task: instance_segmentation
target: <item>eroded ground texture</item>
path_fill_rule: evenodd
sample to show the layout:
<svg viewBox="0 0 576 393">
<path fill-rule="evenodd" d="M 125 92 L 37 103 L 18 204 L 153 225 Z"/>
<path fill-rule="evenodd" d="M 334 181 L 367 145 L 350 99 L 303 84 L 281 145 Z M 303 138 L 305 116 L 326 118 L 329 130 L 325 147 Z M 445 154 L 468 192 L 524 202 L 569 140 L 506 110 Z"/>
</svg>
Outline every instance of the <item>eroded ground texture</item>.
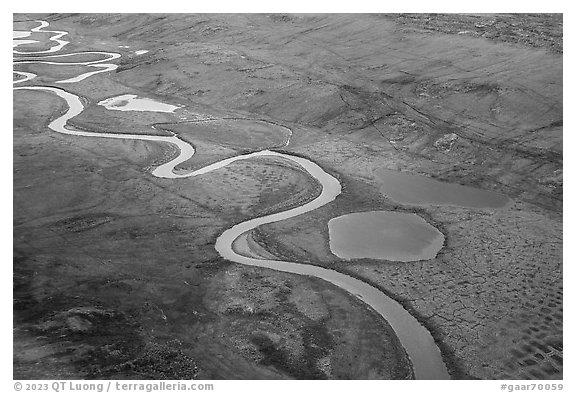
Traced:
<svg viewBox="0 0 576 393">
<path fill-rule="evenodd" d="M 39 74 L 27 84 L 57 86 L 85 98 L 86 110 L 72 121 L 75 127 L 100 132 L 176 135 L 194 144 L 198 153 L 178 169 L 195 169 L 237 154 L 272 147 L 311 159 L 340 180 L 344 191 L 334 202 L 304 215 L 256 229 L 250 238 L 281 259 L 316 264 L 344 272 L 373 284 L 395 299 L 432 332 L 453 379 L 561 379 L 563 374 L 562 179 L 562 15 L 202 15 L 16 14 L 13 30 L 30 30 L 38 19 L 49 21 L 50 29 L 69 31 L 66 53 L 96 50 L 122 53 L 117 69 L 65 86 L 54 82 L 93 70 L 75 65 L 19 64 L 15 69 Z M 26 90 L 14 92 L 14 378 L 26 378 L 413 378 L 409 362 L 390 325 L 357 299 L 320 280 L 234 264 L 219 257 L 213 242 L 228 227 L 251 218 L 300 205 L 318 195 L 320 186 L 299 167 L 282 159 L 262 158 L 240 161 L 206 176 L 176 180 L 152 177 L 149 170 L 177 154 L 169 144 L 66 136 L 47 130 L 47 123 L 65 110 L 65 103 L 50 93 Z M 342 261 L 330 253 L 327 221 L 347 213 L 373 210 L 416 212 L 444 233 L 447 242 L 435 259 L 409 263 L 369 260 Z M 382 194 L 375 169 L 399 170 L 503 193 L 512 198 L 508 207 L 493 210 L 440 206 L 410 207 L 391 201 Z M 97 102 L 121 94 L 136 94 L 185 108 L 177 114 L 108 111 Z M 44 43 L 20 46 L 21 50 L 41 50 L 48 37 L 37 36 Z"/>
</svg>

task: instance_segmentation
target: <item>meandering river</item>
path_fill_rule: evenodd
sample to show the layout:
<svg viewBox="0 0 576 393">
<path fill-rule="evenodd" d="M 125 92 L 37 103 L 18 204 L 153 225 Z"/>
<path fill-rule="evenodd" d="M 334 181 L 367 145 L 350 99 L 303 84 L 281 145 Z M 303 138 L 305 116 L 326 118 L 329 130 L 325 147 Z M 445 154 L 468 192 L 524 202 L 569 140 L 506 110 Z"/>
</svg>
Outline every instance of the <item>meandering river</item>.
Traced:
<svg viewBox="0 0 576 393">
<path fill-rule="evenodd" d="M 39 86 L 21 85 L 35 78 L 35 74 L 18 71 L 13 72 L 25 78 L 14 80 L 14 90 L 27 90 L 45 92 L 57 95 L 67 103 L 68 108 L 64 114 L 50 122 L 48 126 L 53 131 L 68 135 L 90 137 L 137 140 L 166 143 L 170 143 L 176 146 L 179 152 L 175 158 L 157 167 L 152 172 L 153 176 L 174 179 L 204 175 L 224 167 L 234 162 L 262 156 L 271 156 L 289 160 L 299 165 L 322 185 L 322 192 L 314 199 L 300 206 L 288 210 L 242 222 L 224 231 L 216 241 L 215 248 L 222 257 L 237 263 L 321 278 L 339 287 L 353 295 L 368 305 L 383 317 L 393 328 L 411 360 L 416 379 L 446 379 L 450 378 L 440 352 L 431 335 L 419 322 L 398 303 L 376 288 L 360 280 L 339 272 L 309 264 L 270 259 L 264 259 L 238 254 L 233 247 L 234 241 L 259 226 L 291 218 L 317 209 L 333 201 L 341 192 L 341 185 L 337 179 L 325 171 L 317 164 L 304 158 L 268 150 L 264 150 L 229 158 L 191 172 L 174 171 L 176 166 L 190 159 L 195 153 L 194 147 L 175 136 L 161 136 L 130 134 L 99 133 L 77 130 L 67 123 L 73 118 L 83 112 L 84 106 L 80 97 L 63 89 L 49 86 Z M 15 64 L 32 63 L 67 65 L 82 65 L 102 68 L 57 83 L 75 83 L 99 73 L 111 71 L 118 66 L 114 64 L 101 64 L 119 58 L 121 54 L 108 52 L 81 52 L 58 55 L 19 58 Z M 40 32 L 55 33 L 49 40 L 57 44 L 46 50 L 32 52 L 12 51 L 18 55 L 35 55 L 60 51 L 69 42 L 61 39 L 68 32 L 44 30 L 50 24 L 39 20 L 40 26 L 31 29 L 29 33 Z M 73 63 L 61 63 L 52 60 L 80 54 L 99 54 L 105 57 L 101 60 Z M 29 37 L 23 32 L 18 32 L 17 37 Z M 14 46 L 24 46 L 27 42 L 21 42 Z"/>
</svg>

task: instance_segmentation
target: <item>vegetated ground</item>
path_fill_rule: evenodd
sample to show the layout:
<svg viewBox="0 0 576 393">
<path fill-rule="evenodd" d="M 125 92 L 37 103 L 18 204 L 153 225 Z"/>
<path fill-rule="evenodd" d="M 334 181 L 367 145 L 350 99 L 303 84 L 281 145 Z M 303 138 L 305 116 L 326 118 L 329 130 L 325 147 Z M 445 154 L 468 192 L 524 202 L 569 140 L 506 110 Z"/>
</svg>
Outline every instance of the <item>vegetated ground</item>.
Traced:
<svg viewBox="0 0 576 393">
<path fill-rule="evenodd" d="M 507 379 L 562 379 L 562 121 L 562 15 L 249 15 L 108 15 L 51 15 L 14 15 L 14 30 L 37 26 L 29 20 L 46 19 L 53 29 L 70 31 L 66 52 L 100 50 L 122 53 L 117 70 L 64 87 L 88 100 L 88 109 L 72 121 L 76 127 L 102 132 L 175 133 L 197 146 L 197 155 L 181 167 L 191 170 L 242 152 L 284 145 L 287 127 L 294 133 L 286 151 L 310 158 L 341 180 L 344 192 L 336 201 L 308 214 L 257 229 L 251 237 L 280 258 L 328 266 L 374 284 L 399 301 L 433 333 L 454 378 Z M 297 167 L 277 158 L 241 161 L 206 176 L 180 180 L 156 179 L 148 169 L 176 154 L 171 147 L 154 143 L 70 137 L 51 132 L 46 126 L 66 105 L 50 93 L 19 91 L 14 93 L 14 320 L 15 378 L 65 377 L 74 378 L 411 378 L 406 358 L 389 326 L 357 300 L 319 280 L 237 265 L 221 259 L 214 250 L 214 241 L 223 230 L 246 219 L 303 203 L 317 195 L 318 185 Z M 326 222 L 342 214 L 374 210 L 415 211 L 445 233 L 446 245 L 434 260 L 406 263 L 369 260 L 342 261 L 330 253 Z M 379 167 L 400 170 L 504 193 L 514 202 L 501 210 L 402 206 L 383 197 L 374 171 Z M 184 107 L 172 114 L 108 111 L 96 102 L 118 94 L 137 94 Z M 46 84 L 79 74 L 76 66 L 20 65 L 14 69 L 45 75 L 26 84 Z M 150 52 L 136 57 L 141 48 Z"/>
</svg>

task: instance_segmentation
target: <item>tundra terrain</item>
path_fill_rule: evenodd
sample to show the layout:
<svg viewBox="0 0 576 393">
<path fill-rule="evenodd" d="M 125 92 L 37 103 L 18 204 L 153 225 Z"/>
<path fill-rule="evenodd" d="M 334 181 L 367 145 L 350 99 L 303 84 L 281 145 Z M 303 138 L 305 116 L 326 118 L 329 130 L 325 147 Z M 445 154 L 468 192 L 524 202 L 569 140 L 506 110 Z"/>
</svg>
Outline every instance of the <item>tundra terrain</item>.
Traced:
<svg viewBox="0 0 576 393">
<path fill-rule="evenodd" d="M 22 61 L 54 45 L 53 33 L 37 32 L 28 38 L 39 42 L 19 46 L 14 58 L 14 71 L 36 73 L 37 77 L 14 86 L 53 86 L 80 96 L 86 109 L 68 122 L 70 127 L 101 133 L 177 136 L 197 149 L 193 157 L 176 168 L 182 174 L 240 154 L 270 149 L 311 160 L 340 181 L 343 191 L 333 202 L 303 215 L 258 227 L 248 235 L 250 243 L 277 259 L 321 266 L 366 281 L 399 303 L 431 333 L 452 379 L 563 379 L 563 277 L 562 273 L 563 159 L 562 15 L 312 14 L 14 14 L 13 31 L 31 31 L 42 19 L 50 24 L 46 30 L 65 31 L 68 44 L 57 53 L 77 53 L 52 64 Z M 299 166 L 280 158 L 258 157 L 236 162 L 205 175 L 175 180 L 151 176 L 152 169 L 179 154 L 174 145 L 137 140 L 79 137 L 54 133 L 47 125 L 67 110 L 66 102 L 48 91 L 14 90 L 13 136 L 14 378 L 217 379 L 412 379 L 411 362 L 390 324 L 358 298 L 321 279 L 238 264 L 222 258 L 213 246 L 222 232 L 236 224 L 305 204 L 320 195 L 322 186 Z M 341 260 L 330 251 L 328 221 L 345 214 L 379 210 L 417 213 L 444 234 L 445 244 L 434 259 L 410 262 L 365 259 Z M 388 199 L 375 172 L 383 167 L 508 195 L 512 203 L 499 209 L 407 205 Z M 97 104 L 104 99 L 130 93 L 180 107 L 175 113 L 114 111 Z M 119 67 L 67 85 L 58 82 L 96 69 L 78 63 L 96 60 L 95 51 L 118 53 L 121 57 L 107 62 Z"/>
</svg>

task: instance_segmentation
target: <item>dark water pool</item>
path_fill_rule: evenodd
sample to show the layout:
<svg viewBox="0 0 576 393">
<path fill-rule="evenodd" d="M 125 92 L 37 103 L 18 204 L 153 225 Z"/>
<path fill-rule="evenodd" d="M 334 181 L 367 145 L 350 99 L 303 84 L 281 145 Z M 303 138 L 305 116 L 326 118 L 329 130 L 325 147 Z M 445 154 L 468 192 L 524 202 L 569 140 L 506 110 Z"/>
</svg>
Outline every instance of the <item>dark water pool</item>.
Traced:
<svg viewBox="0 0 576 393">
<path fill-rule="evenodd" d="M 385 169 L 378 169 L 375 173 L 381 182 L 381 190 L 386 196 L 395 201 L 400 203 L 418 205 L 450 205 L 471 208 L 500 208 L 504 207 L 510 203 L 510 199 L 505 195 L 492 191 L 484 190 L 458 184 L 439 181 L 425 176 L 417 175 Z"/>
</svg>

